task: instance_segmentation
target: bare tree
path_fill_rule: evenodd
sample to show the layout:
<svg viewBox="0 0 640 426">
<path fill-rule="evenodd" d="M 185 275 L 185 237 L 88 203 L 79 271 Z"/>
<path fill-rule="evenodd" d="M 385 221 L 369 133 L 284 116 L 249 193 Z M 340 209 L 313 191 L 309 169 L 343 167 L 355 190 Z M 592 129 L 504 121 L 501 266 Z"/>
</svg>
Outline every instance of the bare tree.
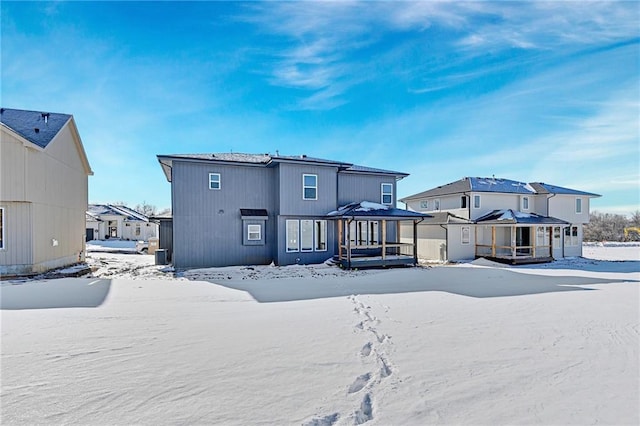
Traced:
<svg viewBox="0 0 640 426">
<path fill-rule="evenodd" d="M 146 216 L 152 216 L 156 215 L 157 211 L 157 207 L 154 205 L 149 204 L 145 201 L 143 201 L 142 204 L 139 204 L 135 206 L 134 210 Z"/>
</svg>

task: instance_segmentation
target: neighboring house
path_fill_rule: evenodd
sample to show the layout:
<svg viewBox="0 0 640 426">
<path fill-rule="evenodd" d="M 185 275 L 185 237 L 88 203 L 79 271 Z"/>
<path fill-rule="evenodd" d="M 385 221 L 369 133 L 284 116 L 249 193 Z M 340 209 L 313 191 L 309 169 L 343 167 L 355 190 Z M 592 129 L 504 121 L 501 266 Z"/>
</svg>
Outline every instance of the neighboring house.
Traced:
<svg viewBox="0 0 640 426">
<path fill-rule="evenodd" d="M 506 179 L 467 177 L 460 180 L 400 199 L 409 210 L 432 214 L 419 227 L 419 257 L 427 260 L 450 261 L 487 257 L 516 263 L 523 262 L 540 262 L 565 257 L 582 256 L 583 225 L 589 222 L 589 200 L 600 195 L 542 183 L 526 183 Z M 403 239 L 409 238 L 408 230 L 403 230 Z"/>
<path fill-rule="evenodd" d="M 0 116 L 0 275 L 15 275 L 37 273 L 83 261 L 85 253 L 85 215 L 88 197 L 88 176 L 93 174 L 86 156 L 74 119 L 73 115 L 1 108 Z"/>
<path fill-rule="evenodd" d="M 119 239 L 126 240 L 141 240 L 146 241 L 150 238 L 158 236 L 158 224 L 149 220 L 147 216 L 127 207 L 122 205 L 98 204 L 92 204 L 88 206 L 86 228 L 87 240 Z"/>
<path fill-rule="evenodd" d="M 396 182 L 408 175 L 404 173 L 359 166 L 348 163 L 301 156 L 221 153 L 188 155 L 159 155 L 158 159 L 171 186 L 173 222 L 173 265 L 178 268 L 277 263 L 279 265 L 320 263 L 338 253 L 338 224 L 344 221 L 326 215 L 341 207 L 355 202 L 370 201 L 385 207 L 394 207 L 396 203 Z M 368 255 L 381 255 L 383 234 L 391 242 L 396 242 L 398 235 L 395 224 L 374 217 L 353 224 L 354 233 L 363 233 L 375 228 L 377 232 L 365 238 L 351 234 L 369 248 Z M 415 214 L 409 218 L 424 218 L 423 214 Z M 345 246 L 348 241 L 343 240 L 340 245 Z M 389 229 L 381 230 L 382 223 Z"/>
</svg>

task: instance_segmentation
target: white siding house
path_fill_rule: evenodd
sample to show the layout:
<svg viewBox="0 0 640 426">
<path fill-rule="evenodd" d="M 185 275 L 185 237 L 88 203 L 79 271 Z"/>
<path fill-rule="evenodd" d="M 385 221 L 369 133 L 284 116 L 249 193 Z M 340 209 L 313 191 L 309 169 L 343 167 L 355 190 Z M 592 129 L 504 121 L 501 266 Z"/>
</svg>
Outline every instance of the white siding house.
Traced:
<svg viewBox="0 0 640 426">
<path fill-rule="evenodd" d="M 158 224 L 149 220 L 147 216 L 127 207 L 122 205 L 98 204 L 92 204 L 88 207 L 86 226 L 88 238 L 99 240 L 107 239 L 138 240 L 146 241 L 150 238 L 158 236 Z"/>
<path fill-rule="evenodd" d="M 14 275 L 38 273 L 83 261 L 85 253 L 85 214 L 88 196 L 88 176 L 92 174 L 74 119 L 71 115 L 1 108 L 0 116 L 0 275 Z"/>
<path fill-rule="evenodd" d="M 506 179 L 467 177 L 460 180 L 400 199 L 409 210 L 432 214 L 434 218 L 425 220 L 420 226 L 419 257 L 427 260 L 444 261 L 455 261 L 485 257 L 517 263 L 549 261 L 556 258 L 581 256 L 583 227 L 589 220 L 589 200 L 600 195 L 538 182 L 527 183 Z"/>
</svg>

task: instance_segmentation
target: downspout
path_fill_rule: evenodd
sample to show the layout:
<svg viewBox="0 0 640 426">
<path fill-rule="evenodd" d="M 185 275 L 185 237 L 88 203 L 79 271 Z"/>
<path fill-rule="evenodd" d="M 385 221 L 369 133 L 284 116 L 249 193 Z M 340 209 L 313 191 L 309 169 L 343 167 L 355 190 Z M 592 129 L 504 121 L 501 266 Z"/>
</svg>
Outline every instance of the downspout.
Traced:
<svg viewBox="0 0 640 426">
<path fill-rule="evenodd" d="M 562 258 L 566 257 L 565 256 L 565 249 L 564 232 L 564 228 L 560 227 L 561 229 L 560 234 L 561 238 L 561 242 Z M 550 213 L 549 200 L 557 195 L 554 193 L 552 194 L 546 198 L 546 216 L 550 218 Z M 551 244 L 552 248 L 551 253 L 553 258 L 553 227 L 552 229 L 552 235 Z"/>
<path fill-rule="evenodd" d="M 448 262 L 448 227 L 441 224 L 438 225 L 445 230 L 445 248 L 444 257 L 443 261 Z M 447 225 L 449 220 L 447 217 Z"/>
</svg>

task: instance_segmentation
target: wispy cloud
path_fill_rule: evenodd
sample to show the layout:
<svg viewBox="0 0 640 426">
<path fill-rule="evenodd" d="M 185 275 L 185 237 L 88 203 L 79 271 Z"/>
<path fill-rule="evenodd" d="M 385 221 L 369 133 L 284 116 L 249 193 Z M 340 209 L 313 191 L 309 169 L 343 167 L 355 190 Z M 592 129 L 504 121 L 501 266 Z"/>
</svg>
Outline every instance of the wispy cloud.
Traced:
<svg viewBox="0 0 640 426">
<path fill-rule="evenodd" d="M 487 74 L 504 70 L 505 66 L 488 63 L 480 70 L 466 75 L 457 73 L 455 67 L 469 66 L 469 62 L 489 52 L 496 53 L 517 49 L 526 51 L 539 50 L 543 51 L 560 49 L 564 52 L 583 48 L 587 45 L 605 43 L 637 37 L 638 11 L 634 2 L 473 2 L 437 1 L 430 2 L 272 2 L 250 6 L 249 12 L 238 19 L 257 25 L 266 35 L 282 38 L 285 48 L 270 53 L 276 60 L 269 80 L 273 85 L 306 90 L 306 99 L 299 104 L 301 109 L 320 107 L 331 108 L 345 103 L 346 93 L 353 87 L 364 82 L 367 68 L 362 59 L 375 48 L 377 65 L 386 58 L 395 58 L 396 62 L 382 65 L 395 74 L 406 76 L 406 58 L 398 58 L 393 52 L 402 51 L 407 42 L 427 44 L 436 37 L 440 47 L 436 53 L 422 47 L 425 56 L 422 67 L 414 67 L 408 91 L 418 94 L 448 88 Z M 379 43 L 383 35 L 400 35 L 396 45 Z M 438 77 L 437 69 L 441 72 L 453 71 L 458 76 Z M 438 66 L 434 71 L 429 55 L 438 57 Z M 405 54 L 415 54 L 415 49 L 406 49 Z M 335 98 L 336 102 L 328 102 L 329 97 Z"/>
</svg>

